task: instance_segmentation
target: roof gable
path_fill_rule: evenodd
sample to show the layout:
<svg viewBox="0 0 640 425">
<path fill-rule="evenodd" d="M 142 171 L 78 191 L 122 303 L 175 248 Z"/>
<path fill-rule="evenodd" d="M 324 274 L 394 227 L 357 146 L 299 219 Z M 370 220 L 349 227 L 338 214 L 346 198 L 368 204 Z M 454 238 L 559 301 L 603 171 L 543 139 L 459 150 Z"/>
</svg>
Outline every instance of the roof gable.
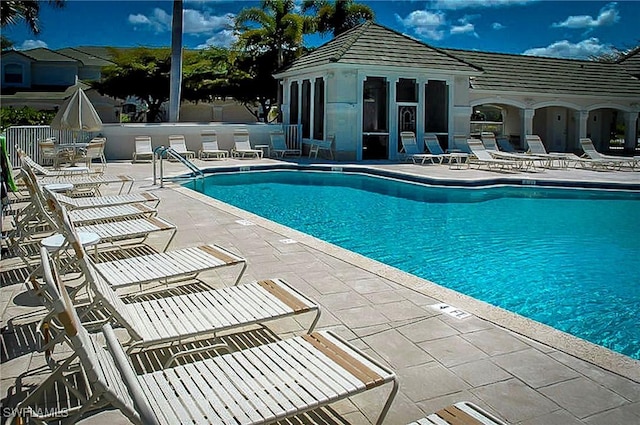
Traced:
<svg viewBox="0 0 640 425">
<path fill-rule="evenodd" d="M 640 78 L 640 45 L 628 53 L 621 59 L 618 62 L 626 71 L 638 78 Z"/>
<path fill-rule="evenodd" d="M 64 48 L 62 49 L 58 49 L 56 52 L 79 61 L 85 66 L 96 66 L 101 67 L 106 66 L 114 64 L 113 63 L 102 58 L 79 50 L 74 48 Z"/>
<path fill-rule="evenodd" d="M 429 45 L 378 24 L 369 21 L 354 28 L 338 36 L 306 55 L 299 58 L 283 71 L 294 71 L 331 63 L 337 63 L 355 65 L 390 66 L 408 68 L 439 69 L 449 71 L 455 71 L 477 73 L 480 69 Z"/>
<path fill-rule="evenodd" d="M 549 93 L 584 95 L 640 96 L 640 81 L 632 76 L 619 64 L 583 60 L 565 59 L 463 50 L 444 49 L 451 54 L 483 68 L 484 72 L 472 79 L 472 88 L 482 90 Z"/>
<path fill-rule="evenodd" d="M 25 50 L 21 51 L 22 54 L 36 61 L 41 62 L 66 62 L 73 63 L 77 62 L 77 60 L 53 51 L 46 48 L 34 48 L 36 49 Z"/>
</svg>

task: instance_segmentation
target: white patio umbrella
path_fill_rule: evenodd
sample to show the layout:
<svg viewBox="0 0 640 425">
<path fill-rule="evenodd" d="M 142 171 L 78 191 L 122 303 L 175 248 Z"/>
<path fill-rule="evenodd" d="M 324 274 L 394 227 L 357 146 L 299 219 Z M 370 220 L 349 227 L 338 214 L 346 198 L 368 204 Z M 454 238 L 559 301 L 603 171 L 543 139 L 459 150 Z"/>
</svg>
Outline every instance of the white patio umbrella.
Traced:
<svg viewBox="0 0 640 425">
<path fill-rule="evenodd" d="M 49 126 L 55 129 L 64 129 L 71 130 L 75 132 L 84 131 L 99 131 L 102 127 L 102 122 L 98 114 L 90 101 L 82 89 L 78 86 L 71 96 L 65 101 Z"/>
</svg>

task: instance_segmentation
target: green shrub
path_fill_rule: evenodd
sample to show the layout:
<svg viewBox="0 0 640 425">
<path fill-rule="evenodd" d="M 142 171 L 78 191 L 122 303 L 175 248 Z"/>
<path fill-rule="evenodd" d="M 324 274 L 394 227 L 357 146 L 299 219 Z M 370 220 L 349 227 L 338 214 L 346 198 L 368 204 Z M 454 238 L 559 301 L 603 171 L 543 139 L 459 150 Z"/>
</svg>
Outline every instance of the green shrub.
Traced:
<svg viewBox="0 0 640 425">
<path fill-rule="evenodd" d="M 10 107 L 2 107 L 0 110 L 0 132 L 11 126 L 26 125 L 46 125 L 50 124 L 56 114 L 56 110 L 39 110 L 26 106 L 19 108 Z"/>
</svg>

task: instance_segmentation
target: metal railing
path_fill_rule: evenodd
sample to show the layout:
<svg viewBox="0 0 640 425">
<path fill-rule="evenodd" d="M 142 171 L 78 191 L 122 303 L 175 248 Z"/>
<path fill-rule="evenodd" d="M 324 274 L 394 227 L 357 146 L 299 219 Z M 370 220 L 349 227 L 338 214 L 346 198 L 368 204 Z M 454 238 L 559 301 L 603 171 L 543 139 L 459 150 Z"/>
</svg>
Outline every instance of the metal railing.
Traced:
<svg viewBox="0 0 640 425">
<path fill-rule="evenodd" d="M 285 136 L 286 144 L 288 149 L 302 149 L 302 124 L 293 124 L 289 125 L 283 125 L 283 129 Z"/>
<path fill-rule="evenodd" d="M 153 149 L 153 184 L 156 185 L 158 176 L 156 165 L 159 159 L 159 173 L 160 187 L 163 187 L 164 179 L 164 172 L 163 161 L 165 156 L 169 157 L 170 156 L 183 164 L 193 173 L 196 178 L 204 177 L 202 170 L 190 161 L 182 156 L 171 147 L 160 146 Z"/>
</svg>

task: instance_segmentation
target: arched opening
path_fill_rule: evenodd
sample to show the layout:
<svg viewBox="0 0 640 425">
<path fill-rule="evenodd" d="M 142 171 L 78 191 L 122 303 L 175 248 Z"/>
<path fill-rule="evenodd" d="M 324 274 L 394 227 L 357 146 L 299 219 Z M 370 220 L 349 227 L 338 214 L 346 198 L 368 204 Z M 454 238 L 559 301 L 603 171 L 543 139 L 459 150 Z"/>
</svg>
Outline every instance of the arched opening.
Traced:
<svg viewBox="0 0 640 425">
<path fill-rule="evenodd" d="M 587 137 L 591 138 L 596 148 L 602 152 L 622 153 L 624 150 L 626 129 L 625 112 L 614 108 L 599 108 L 589 112 L 589 116 L 587 122 Z"/>
<path fill-rule="evenodd" d="M 553 105 L 536 109 L 532 127 L 533 133 L 538 135 L 543 141 L 548 151 L 559 152 L 577 152 L 580 150 L 578 142 L 579 137 L 578 128 L 579 117 L 576 116 L 578 111 L 564 106 L 557 106 Z"/>
<path fill-rule="evenodd" d="M 482 132 L 493 132 L 497 139 L 504 139 L 510 143 L 515 149 L 523 149 L 522 143 L 520 135 L 521 127 L 520 108 L 511 105 L 496 103 L 487 103 L 473 106 L 470 121 L 470 137 L 479 138 Z"/>
</svg>

